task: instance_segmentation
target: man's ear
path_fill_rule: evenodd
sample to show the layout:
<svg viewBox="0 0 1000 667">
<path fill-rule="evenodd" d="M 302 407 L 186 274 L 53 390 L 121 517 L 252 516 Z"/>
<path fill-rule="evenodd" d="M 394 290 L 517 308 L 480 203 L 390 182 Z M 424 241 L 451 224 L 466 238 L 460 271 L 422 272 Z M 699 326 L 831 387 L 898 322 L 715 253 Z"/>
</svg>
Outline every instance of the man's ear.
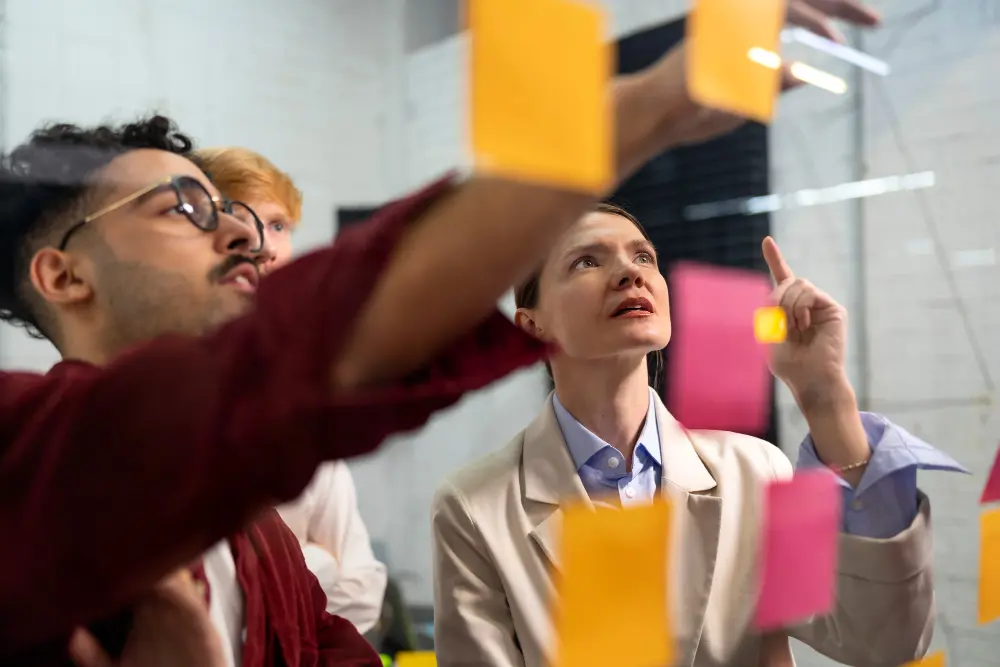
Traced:
<svg viewBox="0 0 1000 667">
<path fill-rule="evenodd" d="M 534 318 L 534 314 L 531 310 L 524 308 L 518 308 L 515 312 L 514 321 L 517 326 L 525 332 L 539 340 L 545 341 L 545 333 Z"/>
<path fill-rule="evenodd" d="M 29 266 L 29 277 L 34 288 L 43 301 L 55 305 L 73 305 L 90 299 L 93 295 L 92 272 L 80 257 L 49 247 L 38 250 L 33 257 Z"/>
</svg>

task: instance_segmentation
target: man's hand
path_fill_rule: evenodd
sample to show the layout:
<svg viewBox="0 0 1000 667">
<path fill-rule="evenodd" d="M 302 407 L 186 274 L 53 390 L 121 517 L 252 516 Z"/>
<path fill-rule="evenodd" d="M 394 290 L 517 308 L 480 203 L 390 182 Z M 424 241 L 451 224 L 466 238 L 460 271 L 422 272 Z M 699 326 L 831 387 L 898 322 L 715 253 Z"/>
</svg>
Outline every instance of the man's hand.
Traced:
<svg viewBox="0 0 1000 667">
<path fill-rule="evenodd" d="M 882 22 L 879 13 L 857 0 L 788 0 L 787 19 L 789 23 L 800 26 L 828 39 L 841 43 L 845 41 L 844 37 L 832 22 L 837 18 L 855 26 L 876 27 Z"/>
<path fill-rule="evenodd" d="M 204 597 L 197 588 L 186 568 L 165 579 L 146 597 L 135 606 L 133 629 L 129 635 L 120 663 L 111 659 L 91 634 L 85 630 L 77 630 L 70 643 L 70 655 L 78 667 L 184 667 L 195 665 L 210 667 L 224 667 L 225 663 L 221 638 L 212 624 Z"/>
<path fill-rule="evenodd" d="M 697 105 L 689 96 L 687 90 L 687 68 L 684 43 L 667 54 L 642 75 L 646 78 L 645 85 L 653 99 L 660 99 L 660 108 L 665 111 L 658 143 L 670 147 L 700 143 L 727 134 L 743 124 L 745 119 Z M 881 20 L 879 14 L 857 0 L 789 0 L 787 18 L 789 23 L 801 26 L 826 38 L 840 42 L 845 40 L 833 23 L 836 18 L 857 26 L 877 27 Z M 798 86 L 801 82 L 791 75 L 787 63 L 781 69 L 781 87 L 783 91 Z"/>
</svg>

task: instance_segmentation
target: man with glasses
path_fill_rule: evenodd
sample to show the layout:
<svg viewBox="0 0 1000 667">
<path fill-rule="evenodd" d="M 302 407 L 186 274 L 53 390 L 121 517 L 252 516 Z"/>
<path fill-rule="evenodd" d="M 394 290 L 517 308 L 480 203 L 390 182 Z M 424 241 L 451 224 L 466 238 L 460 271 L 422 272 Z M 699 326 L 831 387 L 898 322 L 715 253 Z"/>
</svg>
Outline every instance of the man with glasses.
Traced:
<svg viewBox="0 0 1000 667">
<path fill-rule="evenodd" d="M 53 125 L 36 133 L 0 164 L 0 316 L 51 340 L 65 359 L 46 374 L 0 372 L 0 592 L 0 664 L 61 664 L 73 628 L 106 620 L 143 597 L 173 570 L 193 562 L 228 534 L 235 579 L 244 595 L 242 630 L 227 658 L 242 665 L 380 665 L 379 659 L 347 621 L 325 614 L 325 596 L 304 564 L 298 543 L 270 507 L 298 497 L 321 462 L 370 453 L 389 435 L 417 428 L 465 394 L 543 357 L 544 347 L 512 325 L 495 307 L 499 296 L 526 276 L 593 201 L 595 195 L 497 177 L 448 178 L 381 210 L 370 222 L 344 231 L 333 246 L 305 255 L 260 282 L 253 251 L 261 246 L 260 231 L 239 218 L 187 156 L 193 146 L 166 119 L 158 117 L 120 127 Z M 609 81 L 608 99 L 614 101 L 616 183 L 663 150 L 714 138 L 738 127 L 742 120 L 698 106 L 685 92 L 685 48 L 680 45 L 644 71 Z"/>
<path fill-rule="evenodd" d="M 105 650 L 134 655 L 150 648 L 129 647 L 127 637 L 135 621 L 140 641 L 149 636 L 147 602 L 136 613 L 115 613 L 149 588 L 147 574 L 188 561 L 202 585 L 209 613 L 205 620 L 191 604 L 170 607 L 190 638 L 181 642 L 166 629 L 151 629 L 158 642 L 178 655 L 199 655 L 210 665 L 273 664 L 317 659 L 345 664 L 379 665 L 379 659 L 348 622 L 325 613 L 325 595 L 305 566 L 297 541 L 274 511 L 264 509 L 267 490 L 279 497 L 300 484 L 296 474 L 277 487 L 245 479 L 240 485 L 201 478 L 228 459 L 239 470 L 241 453 L 227 448 L 253 438 L 258 416 L 255 399 L 245 400 L 225 426 L 230 432 L 212 432 L 210 421 L 239 390 L 253 395 L 258 367 L 248 345 L 234 347 L 235 358 L 215 350 L 227 337 L 204 338 L 179 355 L 197 339 L 164 338 L 152 349 L 121 353 L 150 338 L 172 334 L 204 335 L 245 312 L 251 306 L 259 279 L 256 262 L 269 256 L 262 223 L 248 206 L 222 198 L 205 176 L 186 159 L 192 143 L 162 117 L 120 127 L 89 131 L 61 124 L 39 132 L 7 160 L 0 187 L 5 269 L 0 288 L 4 316 L 53 341 L 65 359 L 44 378 L 23 375 L 4 378 L 4 389 L 21 393 L 15 407 L 37 413 L 3 458 L 3 492 L 16 501 L 20 488 L 38 493 L 27 502 L 3 502 L 0 521 L 20 527 L 12 533 L 46 549 L 20 557 L 11 543 L 0 548 L 3 558 L 64 572 L 71 585 L 32 578 L 32 571 L 7 570 L 0 575 L 29 579 L 35 592 L 25 599 L 3 597 L 0 654 L 13 643 L 32 647 L 33 664 L 60 664 L 66 641 L 46 631 L 88 618 L 103 647 L 78 634 L 73 657 L 87 665 Z M 169 600 L 185 600 L 175 576 L 147 595 L 163 609 L 164 591 L 174 591 Z M 113 469 L 94 469 L 86 449 L 116 451 Z M 233 386 L 191 387 L 214 370 L 231 374 Z M 228 533 L 254 515 L 257 519 L 197 558 L 197 544 Z M 26 520 L 34 514 L 57 518 L 61 525 L 36 526 Z M 204 642 L 203 628 L 213 627 L 222 641 Z M 102 512 L 104 519 L 96 523 L 75 512 Z M 227 507 L 232 492 L 242 496 L 241 508 Z M 16 478 L 20 467 L 35 472 L 27 479 Z M 201 434 L 191 421 L 210 428 Z M 145 391 L 147 400 L 130 400 Z"/>
</svg>

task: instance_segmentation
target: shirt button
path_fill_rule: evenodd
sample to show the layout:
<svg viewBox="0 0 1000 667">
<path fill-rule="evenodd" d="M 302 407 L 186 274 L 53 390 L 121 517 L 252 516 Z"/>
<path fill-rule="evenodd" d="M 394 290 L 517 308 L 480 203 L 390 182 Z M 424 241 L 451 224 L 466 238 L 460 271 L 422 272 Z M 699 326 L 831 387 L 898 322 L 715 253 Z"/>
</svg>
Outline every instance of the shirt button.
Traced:
<svg viewBox="0 0 1000 667">
<path fill-rule="evenodd" d="M 608 459 L 608 463 L 609 467 L 613 468 L 617 468 L 620 462 L 618 458 L 613 456 Z"/>
<path fill-rule="evenodd" d="M 626 497 L 631 498 L 629 499 L 634 498 L 635 494 L 634 490 L 630 488 L 626 488 L 625 493 Z"/>
<path fill-rule="evenodd" d="M 855 511 L 861 511 L 864 507 L 863 503 L 860 499 L 855 499 L 851 504 L 851 508 Z"/>
</svg>

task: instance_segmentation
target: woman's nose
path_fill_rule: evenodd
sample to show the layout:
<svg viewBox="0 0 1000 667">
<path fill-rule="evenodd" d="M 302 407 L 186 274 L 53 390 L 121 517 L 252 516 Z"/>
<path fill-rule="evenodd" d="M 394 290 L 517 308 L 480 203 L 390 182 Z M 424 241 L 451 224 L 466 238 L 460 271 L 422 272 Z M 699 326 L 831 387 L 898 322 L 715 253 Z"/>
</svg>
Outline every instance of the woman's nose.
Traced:
<svg viewBox="0 0 1000 667">
<path fill-rule="evenodd" d="M 643 280 L 642 275 L 638 267 L 631 263 L 629 263 L 622 268 L 617 284 L 618 289 L 623 289 L 633 285 L 640 286 L 643 284 Z"/>
</svg>

